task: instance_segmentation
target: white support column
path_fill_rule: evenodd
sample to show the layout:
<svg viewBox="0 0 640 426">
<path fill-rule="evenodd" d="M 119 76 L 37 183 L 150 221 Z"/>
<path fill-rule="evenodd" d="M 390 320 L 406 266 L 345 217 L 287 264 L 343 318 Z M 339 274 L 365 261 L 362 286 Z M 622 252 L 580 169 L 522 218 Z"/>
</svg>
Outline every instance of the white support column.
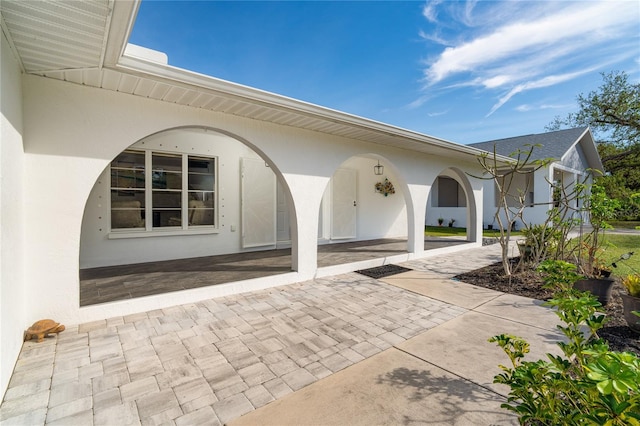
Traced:
<svg viewBox="0 0 640 426">
<path fill-rule="evenodd" d="M 324 191 L 329 181 L 328 177 L 294 175 L 284 174 L 285 178 L 289 187 L 295 209 L 295 223 L 292 223 L 291 235 L 292 245 L 292 268 L 304 277 L 314 277 L 317 267 L 318 221 L 319 217 L 319 210 Z"/>
<path fill-rule="evenodd" d="M 408 251 L 418 258 L 423 254 L 425 246 L 424 237 L 424 230 L 427 204 L 426 206 L 429 191 L 429 186 L 425 185 L 408 185 L 409 191 L 408 195 L 409 199 L 406 200 L 406 204 L 408 220 L 407 226 L 408 238 Z"/>
</svg>

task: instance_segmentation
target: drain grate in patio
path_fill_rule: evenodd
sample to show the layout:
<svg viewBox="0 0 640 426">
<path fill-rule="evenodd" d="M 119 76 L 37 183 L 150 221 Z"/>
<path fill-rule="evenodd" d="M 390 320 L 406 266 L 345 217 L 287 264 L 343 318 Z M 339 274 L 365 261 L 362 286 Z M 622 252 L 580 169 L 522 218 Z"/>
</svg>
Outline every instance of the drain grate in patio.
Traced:
<svg viewBox="0 0 640 426">
<path fill-rule="evenodd" d="M 409 271 L 411 271 L 411 269 L 391 264 L 360 270 L 354 271 L 357 273 L 376 279 L 382 278 L 390 276 Z"/>
</svg>

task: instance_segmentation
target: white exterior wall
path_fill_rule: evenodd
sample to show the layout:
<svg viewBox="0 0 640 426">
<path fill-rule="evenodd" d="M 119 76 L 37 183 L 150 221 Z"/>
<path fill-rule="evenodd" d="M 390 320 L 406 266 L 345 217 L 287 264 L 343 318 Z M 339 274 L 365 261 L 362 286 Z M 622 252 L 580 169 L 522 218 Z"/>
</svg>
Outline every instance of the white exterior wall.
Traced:
<svg viewBox="0 0 640 426">
<path fill-rule="evenodd" d="M 537 224 L 544 223 L 547 217 L 547 213 L 552 207 L 552 196 L 550 183 L 553 179 L 553 171 L 552 167 L 548 166 L 539 169 L 534 174 L 533 182 L 534 190 L 534 206 L 526 208 L 523 214 L 525 222 L 533 224 Z"/>
<path fill-rule="evenodd" d="M 570 178 L 565 177 L 565 185 L 569 185 L 572 186 L 578 183 L 586 184 L 588 186 L 593 183 L 593 174 L 588 171 L 589 165 L 583 150 L 580 144 L 575 144 L 563 157 L 561 163 L 557 166 L 566 176 L 570 174 Z M 572 204 L 573 207 L 580 208 L 583 204 L 585 200 L 575 200 Z M 589 223 L 589 214 L 586 212 L 582 212 L 582 219 L 585 223 Z M 576 213 L 576 217 L 580 217 L 580 213 Z"/>
<path fill-rule="evenodd" d="M 378 162 L 372 158 L 357 157 L 348 160 L 339 167 L 358 171 L 357 186 L 357 202 L 358 206 L 356 215 L 357 233 L 357 240 L 363 240 L 383 238 L 407 237 L 407 212 L 403 193 L 396 187 L 398 180 L 392 166 L 387 164 L 385 160 L 381 160 L 381 164 L 386 164 L 383 176 L 374 175 L 373 166 Z M 375 192 L 375 183 L 383 182 L 387 177 L 396 189 L 396 193 L 386 196 Z"/>
<path fill-rule="evenodd" d="M 0 227 L 0 398 L 1 401 L 7 388 L 12 371 L 22 345 L 23 331 L 28 327 L 30 318 L 26 311 L 28 301 L 35 297 L 27 297 L 24 276 L 25 247 L 23 242 L 24 224 L 24 201 L 23 190 L 24 168 L 21 75 L 19 67 L 3 34 L 1 39 L 0 77 L 1 81 L 0 100 Z"/>
<path fill-rule="evenodd" d="M 443 218 L 444 220 L 442 226 L 447 227 L 451 219 L 455 220 L 453 227 L 465 228 L 467 225 L 467 211 L 466 207 L 437 207 L 427 206 L 427 216 L 426 225 L 433 226 L 439 226 L 438 222 L 438 218 Z"/>
<path fill-rule="evenodd" d="M 584 173 L 588 168 L 588 163 L 586 157 L 582 148 L 578 143 L 569 150 L 567 152 L 562 158 L 561 165 L 567 168 L 572 169 L 578 172 Z"/>
<path fill-rule="evenodd" d="M 333 173 L 349 159 L 375 154 L 385 161 L 396 175 L 396 194 L 389 199 L 387 217 L 406 215 L 410 256 L 419 257 L 424 255 L 423 227 L 427 197 L 431 184 L 443 167 L 477 167 L 472 157 L 466 165 L 450 159 L 372 144 L 220 113 L 191 108 L 124 94 L 91 88 L 33 76 L 24 76 L 25 164 L 25 232 L 25 251 L 29 253 L 29 268 L 25 270 L 26 293 L 39 295 L 30 299 L 26 322 L 49 316 L 66 324 L 72 324 L 200 300 L 206 298 L 309 279 L 316 274 L 319 208 L 322 196 Z M 270 160 L 276 174 L 286 185 L 294 203 L 291 228 L 293 266 L 296 272 L 248 281 L 80 308 L 78 296 L 82 215 L 94 184 L 113 158 L 130 145 L 147 136 L 168 129 L 185 126 L 200 126 L 215 129 L 234 136 Z M 399 219 L 391 224 L 385 235 L 399 233 Z M 473 187 L 472 194 L 481 195 L 481 188 Z M 404 214 L 400 203 L 407 206 Z M 483 201 L 477 199 L 480 209 Z"/>
</svg>

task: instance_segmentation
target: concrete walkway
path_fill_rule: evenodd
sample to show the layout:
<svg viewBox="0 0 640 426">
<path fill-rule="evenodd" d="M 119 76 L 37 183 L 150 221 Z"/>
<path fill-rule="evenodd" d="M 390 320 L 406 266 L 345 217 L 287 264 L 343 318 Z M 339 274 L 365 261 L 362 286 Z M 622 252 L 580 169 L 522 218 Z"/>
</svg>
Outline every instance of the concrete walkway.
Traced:
<svg viewBox="0 0 640 426">
<path fill-rule="evenodd" d="M 351 273 L 271 289 L 74 326 L 42 343 L 25 343 L 0 410 L 1 425 L 56 424 L 108 425 L 145 424 L 207 425 L 228 424 L 517 424 L 517 420 L 499 407 L 508 390 L 492 383 L 498 364 L 508 362 L 505 355 L 486 339 L 503 332 L 521 335 L 532 343 L 532 359 L 542 357 L 545 352 L 557 352 L 556 315 L 532 300 L 483 289 L 449 279 L 454 275 L 499 260 L 497 245 L 402 264 L 414 271 L 378 280 Z"/>
</svg>

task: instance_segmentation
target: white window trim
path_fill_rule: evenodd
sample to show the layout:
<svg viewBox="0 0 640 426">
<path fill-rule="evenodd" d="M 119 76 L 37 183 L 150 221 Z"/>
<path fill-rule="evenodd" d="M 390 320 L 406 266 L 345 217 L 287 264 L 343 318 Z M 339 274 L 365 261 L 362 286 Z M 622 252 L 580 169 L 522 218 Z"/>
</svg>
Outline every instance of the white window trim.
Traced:
<svg viewBox="0 0 640 426">
<path fill-rule="evenodd" d="M 175 227 L 153 228 L 153 220 L 145 220 L 145 229 L 131 228 L 111 229 L 107 236 L 108 239 L 142 238 L 155 237 L 216 234 L 220 233 L 219 212 L 219 190 L 218 180 L 219 160 L 217 156 L 184 153 L 151 149 L 131 148 L 131 151 L 145 152 L 145 218 L 152 218 L 153 210 L 152 200 L 153 192 L 151 176 L 152 172 L 152 153 L 180 155 L 182 159 L 182 182 L 181 217 L 188 218 L 188 156 L 194 157 L 209 158 L 214 160 L 214 225 L 197 225 L 189 227 L 187 220 L 183 220 L 182 227 Z M 111 184 L 109 184 L 109 195 L 108 222 L 111 227 Z"/>
<path fill-rule="evenodd" d="M 202 227 L 188 230 L 176 229 L 154 229 L 153 231 L 139 230 L 135 231 L 127 230 L 113 230 L 108 235 L 108 239 L 146 238 L 153 237 L 181 236 L 190 235 L 199 235 L 216 234 L 220 233 L 220 229 L 211 227 L 205 228 Z"/>
</svg>

